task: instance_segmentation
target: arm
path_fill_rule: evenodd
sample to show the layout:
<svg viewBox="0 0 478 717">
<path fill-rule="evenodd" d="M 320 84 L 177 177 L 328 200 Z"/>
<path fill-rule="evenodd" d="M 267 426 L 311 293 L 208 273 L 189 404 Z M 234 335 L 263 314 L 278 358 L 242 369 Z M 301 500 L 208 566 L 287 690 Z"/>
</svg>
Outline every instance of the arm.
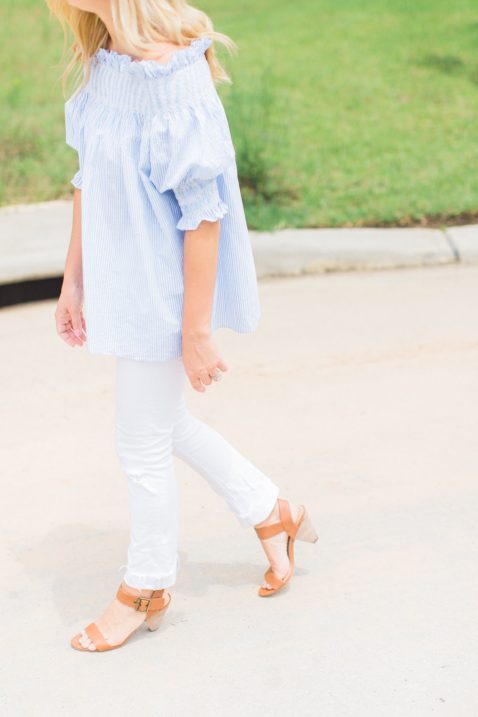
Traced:
<svg viewBox="0 0 478 717">
<path fill-rule="evenodd" d="M 73 204 L 72 226 L 70 243 L 66 259 L 63 281 L 63 286 L 72 285 L 76 285 L 82 287 L 83 278 L 82 274 L 81 219 L 81 189 L 74 189 Z"/>
<path fill-rule="evenodd" d="M 160 194 L 172 190 L 181 213 L 175 227 L 183 232 L 184 286 L 182 328 L 182 351 L 184 367 L 194 390 L 205 392 L 204 385 L 210 385 L 212 375 L 229 369 L 220 357 L 210 335 L 221 219 L 228 213 L 227 188 L 221 179 L 227 168 L 235 165 L 235 152 L 224 108 L 217 93 L 207 90 L 203 93 L 195 93 L 188 102 L 180 103 L 175 111 L 175 121 L 164 120 L 159 112 L 152 122 L 150 138 L 151 181 Z"/>
<path fill-rule="evenodd" d="M 75 188 L 73 200 L 73 211 L 71 237 L 65 265 L 64 273 L 61 291 L 55 312 L 56 327 L 58 335 L 67 343 L 72 346 L 84 344 L 83 332 L 86 328 L 81 308 L 83 301 L 83 281 L 81 235 L 81 192 L 80 188 Z"/>
<path fill-rule="evenodd" d="M 214 222 L 202 221 L 197 230 L 189 230 L 185 232 L 184 243 L 184 296 L 183 319 L 183 337 L 209 335 L 211 326 L 212 303 L 216 278 L 219 234 L 219 221 Z"/>
<path fill-rule="evenodd" d="M 206 390 L 202 384 L 210 385 L 212 376 L 218 368 L 225 372 L 228 368 L 219 355 L 210 335 L 211 329 L 211 318 L 217 267 L 218 245 L 220 233 L 220 219 L 213 222 L 203 220 L 196 229 L 184 231 L 184 294 L 182 328 L 182 349 L 184 366 L 194 389 L 202 393 Z"/>
</svg>

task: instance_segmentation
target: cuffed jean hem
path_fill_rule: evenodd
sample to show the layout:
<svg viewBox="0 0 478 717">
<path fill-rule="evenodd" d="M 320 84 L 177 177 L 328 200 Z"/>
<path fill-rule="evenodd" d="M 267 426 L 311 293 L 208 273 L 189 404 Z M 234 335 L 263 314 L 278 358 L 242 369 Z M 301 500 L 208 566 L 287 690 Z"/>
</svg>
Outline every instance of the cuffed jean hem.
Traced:
<svg viewBox="0 0 478 717">
<path fill-rule="evenodd" d="M 175 584 L 177 576 L 176 571 L 160 578 L 145 574 L 134 573 L 126 571 L 123 577 L 123 581 L 130 587 L 141 589 L 151 589 L 153 590 L 172 587 Z"/>
<path fill-rule="evenodd" d="M 177 573 L 180 567 L 180 561 L 179 556 L 177 554 L 175 570 L 161 577 L 156 576 L 158 575 L 138 573 L 128 570 L 127 565 L 120 566 L 119 570 L 125 570 L 122 580 L 130 587 L 141 589 L 147 589 L 155 590 L 172 587 L 175 583 L 177 579 Z"/>
<path fill-rule="evenodd" d="M 268 517 L 272 511 L 279 496 L 280 492 L 280 488 L 272 482 L 267 494 L 261 502 L 253 505 L 247 514 L 236 514 L 237 519 L 242 527 L 252 527 L 260 523 Z"/>
</svg>

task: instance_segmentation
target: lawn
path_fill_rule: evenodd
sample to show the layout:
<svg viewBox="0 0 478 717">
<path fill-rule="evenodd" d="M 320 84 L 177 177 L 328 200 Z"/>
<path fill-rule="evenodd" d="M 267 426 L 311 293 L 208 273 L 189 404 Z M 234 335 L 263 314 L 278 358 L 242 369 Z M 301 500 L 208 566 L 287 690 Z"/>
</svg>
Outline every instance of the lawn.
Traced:
<svg viewBox="0 0 478 717">
<path fill-rule="evenodd" d="M 243 0 L 209 0 L 198 5 L 211 16 L 217 29 L 232 36 L 239 46 L 239 54 L 230 58 L 220 46 L 220 56 L 233 78 L 232 86 L 219 85 L 231 126 L 249 227 L 271 229 L 286 226 L 307 226 L 436 224 L 478 218 L 478 7 L 474 0 L 417 0 L 408 3 L 397 0 Z M 3 0 L 0 12 L 0 151 L 1 155 L 0 204 L 46 200 L 71 195 L 69 180 L 76 169 L 76 155 L 64 142 L 63 107 L 58 64 L 62 47 L 62 34 L 42 2 L 31 0 Z"/>
</svg>

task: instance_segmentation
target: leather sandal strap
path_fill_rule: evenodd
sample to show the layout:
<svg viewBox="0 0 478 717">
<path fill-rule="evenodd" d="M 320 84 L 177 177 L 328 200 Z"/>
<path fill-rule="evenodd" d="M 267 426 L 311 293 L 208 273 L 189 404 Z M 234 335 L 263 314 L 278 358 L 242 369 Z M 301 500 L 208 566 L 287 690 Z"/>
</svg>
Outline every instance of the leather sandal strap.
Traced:
<svg viewBox="0 0 478 717">
<path fill-rule="evenodd" d="M 141 612 L 151 613 L 160 610 L 166 605 L 168 601 L 164 594 L 164 589 L 156 590 L 152 592 L 152 597 L 138 596 L 132 595 L 126 592 L 120 584 L 116 596 L 119 601 Z"/>
<path fill-rule="evenodd" d="M 285 499 L 279 498 L 278 500 L 280 517 L 285 531 L 293 538 L 295 538 L 298 529 L 298 525 L 292 521 L 292 516 L 290 510 L 289 502 Z"/>
<path fill-rule="evenodd" d="M 257 534 L 260 539 L 265 539 L 273 536 L 283 531 L 284 527 L 281 521 L 268 525 L 260 527 L 256 527 L 255 530 Z"/>
<path fill-rule="evenodd" d="M 284 583 L 284 581 L 277 576 L 270 567 L 265 573 L 264 576 L 265 581 L 272 587 L 275 589 L 281 588 Z"/>
<path fill-rule="evenodd" d="M 107 642 L 103 635 L 96 624 L 92 622 L 85 628 L 84 628 L 87 635 L 94 644 L 95 644 L 96 650 L 101 651 L 111 649 L 111 643 Z"/>
<path fill-rule="evenodd" d="M 278 497 L 278 502 L 280 521 L 275 523 L 257 528 L 255 528 L 257 534 L 260 539 L 266 539 L 284 531 L 293 538 L 296 536 L 299 525 L 293 522 L 289 504 L 287 500 Z"/>
</svg>

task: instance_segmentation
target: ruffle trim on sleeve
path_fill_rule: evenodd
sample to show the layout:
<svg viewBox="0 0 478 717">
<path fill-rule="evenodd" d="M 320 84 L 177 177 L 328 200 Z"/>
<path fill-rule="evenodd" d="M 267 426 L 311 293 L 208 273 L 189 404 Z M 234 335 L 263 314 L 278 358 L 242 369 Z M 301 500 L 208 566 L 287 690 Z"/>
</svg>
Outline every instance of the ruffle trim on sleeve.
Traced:
<svg viewBox="0 0 478 717">
<path fill-rule="evenodd" d="M 213 222 L 225 216 L 228 211 L 228 205 L 221 200 L 219 200 L 215 205 L 205 208 L 202 205 L 195 209 L 189 206 L 187 213 L 182 216 L 176 227 L 181 230 L 192 230 L 197 229 L 201 222 L 205 220 Z"/>
<path fill-rule="evenodd" d="M 182 213 L 182 216 L 176 226 L 179 230 L 187 230 L 196 229 L 203 220 L 207 220 L 213 222 L 223 217 L 228 212 L 228 207 L 226 203 L 222 201 L 218 187 L 217 179 L 215 177 L 207 180 L 202 180 L 194 179 L 186 180 L 179 184 L 174 191 Z"/>
<path fill-rule="evenodd" d="M 201 36 L 193 40 L 186 49 L 176 50 L 172 55 L 170 60 L 166 63 L 155 60 L 141 59 L 143 60 L 134 60 L 132 56 L 127 54 L 104 48 L 99 48 L 93 56 L 97 62 L 111 67 L 121 72 L 127 72 L 141 77 L 152 78 L 167 75 L 189 64 L 198 60 L 213 41 L 209 36 Z"/>
</svg>

